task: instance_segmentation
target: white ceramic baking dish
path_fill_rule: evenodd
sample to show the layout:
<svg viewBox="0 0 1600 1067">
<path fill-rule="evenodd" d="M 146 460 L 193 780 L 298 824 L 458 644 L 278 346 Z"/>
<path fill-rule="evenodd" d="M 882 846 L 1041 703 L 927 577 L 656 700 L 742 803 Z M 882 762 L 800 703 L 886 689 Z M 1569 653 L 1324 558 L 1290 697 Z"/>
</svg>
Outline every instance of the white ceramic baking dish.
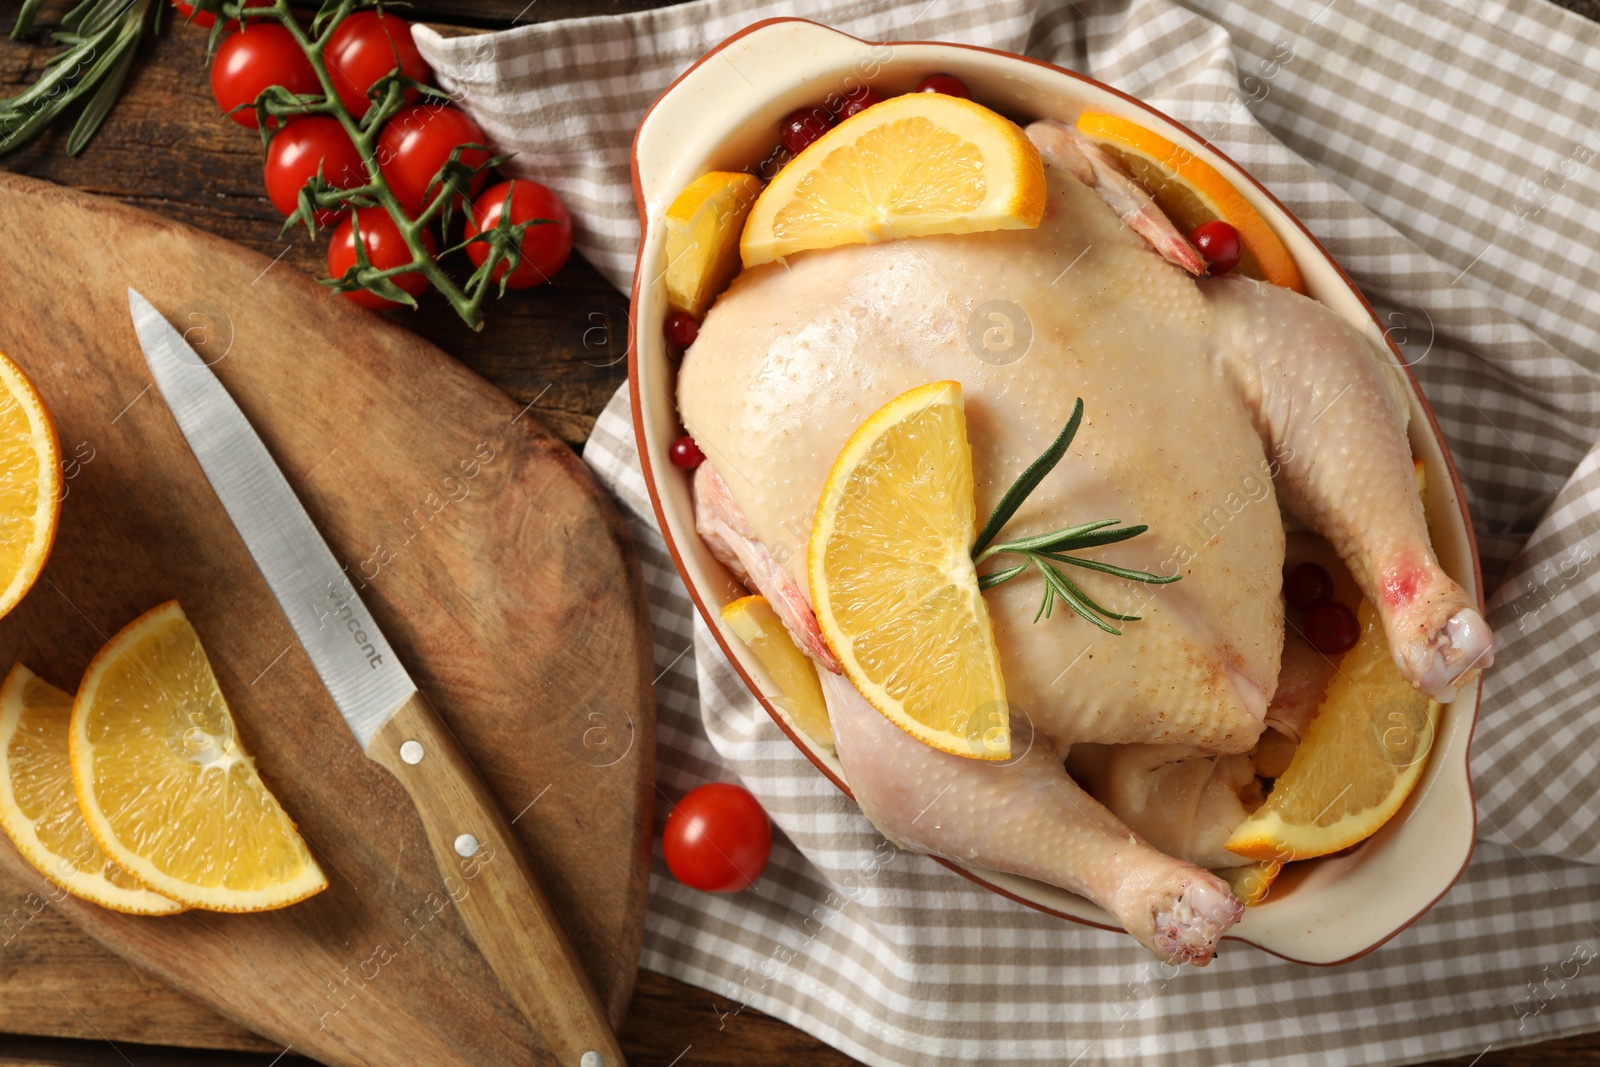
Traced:
<svg viewBox="0 0 1600 1067">
<path fill-rule="evenodd" d="M 838 760 L 792 725 L 765 694 L 775 689 L 762 668 L 720 621 L 719 609 L 742 592 L 695 534 L 688 479 L 668 461 L 668 446 L 681 433 L 674 400 L 676 368 L 662 340 L 666 306 L 662 214 L 686 184 L 710 169 L 739 169 L 768 156 L 782 115 L 866 80 L 885 96 L 908 91 L 928 72 L 949 72 L 967 81 L 977 100 L 1021 122 L 1046 117 L 1069 121 L 1088 108 L 1139 121 L 1210 162 L 1269 220 L 1296 260 L 1311 295 L 1365 332 L 1402 373 L 1411 393 L 1410 443 L 1427 468 L 1426 510 L 1440 563 L 1481 604 L 1481 574 L 1460 483 L 1433 416 L 1408 368 L 1358 289 L 1307 230 L 1259 183 L 1197 135 L 1146 105 L 1101 83 L 1039 61 L 977 47 L 935 42 L 869 43 L 805 20 L 775 19 L 754 24 L 716 47 L 680 77 L 647 113 L 635 137 L 632 168 L 643 233 L 632 298 L 629 359 L 633 414 L 647 486 L 669 550 L 698 608 L 736 669 L 776 721 L 824 775 L 848 792 Z M 1475 813 L 1467 754 L 1481 690 L 1475 683 L 1445 709 L 1426 773 L 1400 813 L 1375 836 L 1346 854 L 1291 865 L 1263 904 L 1252 908 L 1230 935 L 1285 958 L 1316 965 L 1345 962 L 1373 950 L 1424 913 L 1460 877 L 1475 839 Z M 1047 913 L 1111 929 L 1121 929 L 1105 912 L 1073 893 L 1013 875 L 946 864 L 996 892 Z"/>
</svg>

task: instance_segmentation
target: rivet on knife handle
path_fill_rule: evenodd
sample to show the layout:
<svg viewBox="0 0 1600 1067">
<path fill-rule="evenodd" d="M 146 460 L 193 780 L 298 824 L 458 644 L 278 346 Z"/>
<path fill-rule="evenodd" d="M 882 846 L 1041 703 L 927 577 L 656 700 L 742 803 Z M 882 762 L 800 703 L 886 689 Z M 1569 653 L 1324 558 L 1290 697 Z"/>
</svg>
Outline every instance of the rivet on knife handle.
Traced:
<svg viewBox="0 0 1600 1067">
<path fill-rule="evenodd" d="M 395 775 L 414 802 L 440 871 L 461 870 L 469 888 L 455 904 L 473 939 L 517 1006 L 536 1028 L 558 1063 L 575 1067 L 622 1067 L 623 1057 L 604 1012 L 551 907 L 533 875 L 519 841 L 489 791 L 446 728 L 419 693 L 398 707 L 372 739 L 366 754 Z"/>
</svg>

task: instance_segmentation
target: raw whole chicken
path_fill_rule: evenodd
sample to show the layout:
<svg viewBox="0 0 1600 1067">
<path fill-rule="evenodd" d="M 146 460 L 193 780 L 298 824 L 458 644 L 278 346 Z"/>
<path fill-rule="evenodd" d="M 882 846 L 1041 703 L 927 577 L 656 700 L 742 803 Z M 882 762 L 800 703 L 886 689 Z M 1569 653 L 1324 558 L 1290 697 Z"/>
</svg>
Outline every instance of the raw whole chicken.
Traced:
<svg viewBox="0 0 1600 1067">
<path fill-rule="evenodd" d="M 697 528 L 716 556 L 769 599 L 822 676 L 840 761 L 860 807 L 886 837 L 904 847 L 1041 880 L 1088 896 L 1164 959 L 1205 964 L 1242 909 L 1226 883 L 1204 868 L 1243 864 L 1220 846 L 1260 796 L 1250 759 L 1273 705 L 1285 645 L 1282 591 L 1286 512 L 1329 540 L 1381 617 L 1399 668 L 1422 691 L 1444 701 L 1492 658 L 1492 636 L 1465 592 L 1442 571 L 1429 543 L 1407 443 L 1402 385 L 1358 332 L 1321 304 L 1285 289 L 1234 277 L 1194 277 L 1205 265 L 1144 193 L 1069 127 L 1045 120 L 1027 130 L 1045 160 L 1049 202 L 1039 228 L 911 239 L 809 252 L 743 272 L 709 312 L 681 367 L 677 398 L 684 423 L 708 459 L 695 474 Z M 1071 451 L 1005 528 L 1014 538 L 1100 517 L 1149 524 L 1148 534 L 1089 553 L 1107 562 L 1183 579 L 1154 588 L 1086 572 L 1080 582 L 1099 603 L 1142 618 L 1114 637 L 1065 613 L 1034 623 L 1039 591 L 1015 580 L 985 593 L 1012 709 L 1014 757 L 997 764 L 940 753 L 900 731 L 854 691 L 822 639 L 806 593 L 806 546 L 823 483 L 847 436 L 875 410 L 907 389 L 943 378 L 963 384 L 980 519 L 1059 431 L 1080 396 L 1088 413 Z M 989 323 L 1013 331 L 1002 359 L 981 340 Z"/>
</svg>

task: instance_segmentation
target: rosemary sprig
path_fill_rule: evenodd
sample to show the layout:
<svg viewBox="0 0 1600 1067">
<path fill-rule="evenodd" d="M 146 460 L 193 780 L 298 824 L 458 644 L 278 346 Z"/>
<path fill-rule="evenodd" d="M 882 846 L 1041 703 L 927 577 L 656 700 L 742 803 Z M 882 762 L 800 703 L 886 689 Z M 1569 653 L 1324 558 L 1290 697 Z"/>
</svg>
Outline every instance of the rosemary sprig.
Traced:
<svg viewBox="0 0 1600 1067">
<path fill-rule="evenodd" d="M 1044 581 L 1044 593 L 1033 622 L 1050 617 L 1057 599 L 1067 605 L 1073 612 L 1111 635 L 1122 634 L 1110 621 L 1136 622 L 1142 617 L 1116 612 L 1097 603 L 1055 564 L 1066 564 L 1150 585 L 1163 585 L 1180 580 L 1181 575 L 1165 577 L 1077 556 L 1069 553 L 1128 540 L 1147 531 L 1147 525 L 1120 526 L 1120 519 L 1099 520 L 1066 527 L 1052 532 L 990 544 L 1023 503 L 1065 455 L 1082 422 L 1084 406 L 1080 397 L 1066 425 L 1043 454 L 1030 464 L 1004 494 L 980 532 L 972 550 L 975 565 L 1003 552 L 1022 555 L 1026 562 L 979 575 L 979 588 L 987 590 L 1036 568 Z"/>
<path fill-rule="evenodd" d="M 114 105 L 131 68 L 141 41 L 159 30 L 164 4 L 159 0 L 84 0 L 62 17 L 61 28 L 50 35 L 53 42 L 67 47 L 50 58 L 40 78 L 15 96 L 0 99 L 0 156 L 31 142 L 65 110 L 79 100 L 88 99 L 67 140 L 66 151 L 70 155 L 81 153 Z M 19 11 L 10 36 L 15 40 L 29 32 L 43 0 L 25 0 Z"/>
</svg>

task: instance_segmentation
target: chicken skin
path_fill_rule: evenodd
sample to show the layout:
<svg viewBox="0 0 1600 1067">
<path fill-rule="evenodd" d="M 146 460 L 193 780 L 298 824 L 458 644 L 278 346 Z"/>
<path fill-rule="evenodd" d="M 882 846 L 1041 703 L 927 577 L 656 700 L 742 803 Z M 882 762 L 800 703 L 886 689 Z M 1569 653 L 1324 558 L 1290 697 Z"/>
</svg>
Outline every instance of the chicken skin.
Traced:
<svg viewBox="0 0 1600 1067">
<path fill-rule="evenodd" d="M 1042 121 L 1027 131 L 1046 161 L 1048 204 L 1039 228 L 911 239 L 810 252 L 744 272 L 710 310 L 680 369 L 678 410 L 708 461 L 696 475 L 697 527 L 716 555 L 772 601 L 823 677 L 840 760 L 862 810 L 887 837 L 907 847 L 1043 880 L 1088 896 L 1164 959 L 1204 964 L 1241 911 L 1227 884 L 1200 866 L 1226 864 L 1219 842 L 1244 814 L 1254 780 L 1248 763 L 1277 690 L 1283 646 L 1284 511 L 1330 541 L 1382 618 L 1400 670 L 1422 691 L 1443 699 L 1492 659 L 1492 637 L 1466 594 L 1437 564 L 1415 490 L 1400 383 L 1360 334 L 1317 301 L 1245 278 L 1193 278 L 1201 263 L 1150 202 L 1065 126 Z M 986 591 L 1021 757 L 992 765 L 935 751 L 894 728 L 841 677 L 809 610 L 805 554 L 814 514 L 830 467 L 852 430 L 886 402 L 913 387 L 944 378 L 963 384 L 979 520 L 1059 431 L 1081 396 L 1087 415 L 1071 450 L 1005 528 L 1013 538 L 1107 517 L 1150 526 L 1146 534 L 1084 555 L 1182 581 L 1150 587 L 1083 570 L 1072 575 L 1097 602 L 1140 620 L 1111 635 L 1063 612 L 1037 622 L 1038 583 L 1019 578 Z M 1139 834 L 1115 814 L 1164 795 L 1182 797 L 1192 834 L 1157 820 Z M 1091 797 L 1063 765 L 1073 746 L 1129 746 L 1085 763 L 1087 776 L 1116 777 Z"/>
</svg>

